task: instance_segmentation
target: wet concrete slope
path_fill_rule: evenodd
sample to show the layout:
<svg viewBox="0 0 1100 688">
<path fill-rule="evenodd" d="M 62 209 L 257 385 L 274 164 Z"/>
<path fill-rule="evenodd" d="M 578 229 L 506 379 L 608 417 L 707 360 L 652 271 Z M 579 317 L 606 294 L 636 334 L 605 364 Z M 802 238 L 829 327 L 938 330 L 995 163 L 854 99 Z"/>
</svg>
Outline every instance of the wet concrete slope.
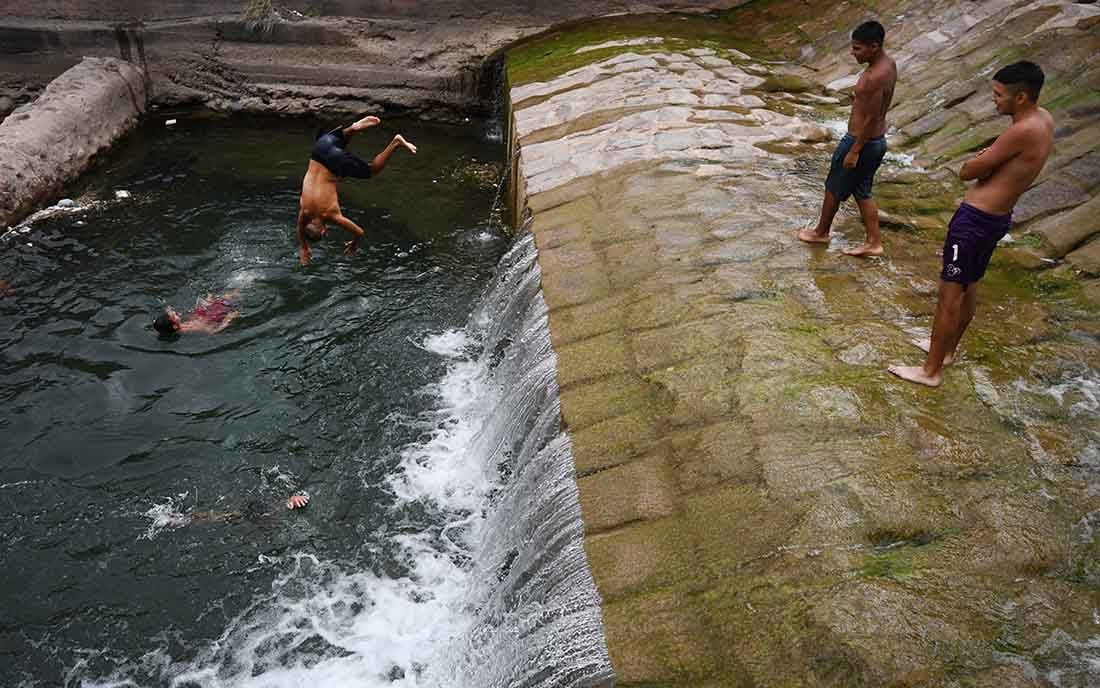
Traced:
<svg viewBox="0 0 1100 688">
<path fill-rule="evenodd" d="M 513 135 L 522 192 L 539 252 L 566 424 L 573 442 L 586 527 L 586 550 L 604 602 L 604 622 L 619 686 L 1097 686 L 1100 495 L 1100 321 L 1080 282 L 1060 273 L 1028 271 L 999 257 L 984 284 L 979 315 L 942 390 L 913 387 L 885 373 L 887 364 L 921 360 L 913 340 L 928 334 L 944 229 L 962 189 L 945 174 L 913 165 L 914 148 L 897 147 L 878 177 L 887 221 L 887 258 L 861 262 L 838 251 L 863 239 L 855 213 L 842 214 L 831 248 L 810 248 L 795 240 L 794 230 L 817 218 L 823 177 L 844 109 L 844 88 L 825 90 L 816 71 L 782 60 L 762 41 L 758 51 L 664 36 L 658 27 L 572 71 L 538 70 L 539 55 L 560 55 L 548 44 L 514 54 Z"/>
</svg>

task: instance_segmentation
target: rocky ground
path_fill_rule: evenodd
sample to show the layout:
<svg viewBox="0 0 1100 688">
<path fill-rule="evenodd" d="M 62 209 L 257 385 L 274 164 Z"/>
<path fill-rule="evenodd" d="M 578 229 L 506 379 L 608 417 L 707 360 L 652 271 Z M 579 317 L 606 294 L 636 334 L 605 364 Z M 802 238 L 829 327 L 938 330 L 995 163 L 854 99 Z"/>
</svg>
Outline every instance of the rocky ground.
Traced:
<svg viewBox="0 0 1100 688">
<path fill-rule="evenodd" d="M 557 38 L 514 54 L 514 138 L 538 251 L 562 387 L 562 415 L 573 439 L 591 564 L 605 601 L 606 631 L 620 686 L 1089 686 L 1098 684 L 1100 550 L 1094 532 L 1100 508 L 1100 318 L 1074 260 L 1055 270 L 1035 271 L 1043 244 L 1014 229 L 1020 250 L 1003 247 L 983 286 L 979 315 L 943 388 L 935 391 L 903 383 L 884 372 L 888 364 L 922 359 L 912 340 L 928 333 L 945 225 L 962 191 L 949 172 L 977 142 L 946 143 L 956 133 L 900 134 L 877 187 L 889 223 L 886 258 L 860 261 L 838 251 L 863 239 L 855 214 L 842 215 L 831 248 L 810 248 L 794 239 L 794 229 L 814 220 L 851 68 L 828 45 L 868 9 L 840 3 L 825 17 L 806 19 L 785 3 L 755 3 L 729 20 L 742 41 L 691 40 L 654 28 L 611 44 Z M 878 3 L 880 13 L 909 11 L 909 70 L 930 79 L 946 67 L 925 66 L 910 45 L 938 4 Z M 898 122 L 905 125 L 932 115 L 937 98 L 907 80 L 899 91 Z M 966 3 L 988 11 L 971 24 L 992 41 L 1025 3 Z M 1061 179 L 1066 167 L 1096 148 L 1064 146 L 1041 184 Z M 982 84 L 974 80 L 967 128 L 1004 126 L 979 108 Z M 791 31 L 818 42 L 798 54 L 804 63 L 776 62 Z M 1095 126 L 1054 105 L 1062 140 Z M 1034 221 L 1054 223 L 1060 208 L 1041 209 L 1046 192 L 1028 198 Z M 1061 3 L 1041 19 L 1088 12 Z M 981 41 L 945 60 L 977 59 Z M 1053 67 L 1052 97 L 1063 79 Z"/>
</svg>

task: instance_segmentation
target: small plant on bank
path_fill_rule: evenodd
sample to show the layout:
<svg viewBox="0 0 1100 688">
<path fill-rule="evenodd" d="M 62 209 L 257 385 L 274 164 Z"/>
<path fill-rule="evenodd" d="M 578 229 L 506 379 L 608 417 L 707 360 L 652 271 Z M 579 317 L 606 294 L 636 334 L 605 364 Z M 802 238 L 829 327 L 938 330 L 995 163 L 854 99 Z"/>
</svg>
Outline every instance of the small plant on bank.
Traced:
<svg viewBox="0 0 1100 688">
<path fill-rule="evenodd" d="M 281 22 L 282 18 L 270 0 L 245 0 L 242 16 L 244 20 L 245 30 L 249 33 L 258 33 L 266 36 L 272 32 L 275 25 Z"/>
</svg>

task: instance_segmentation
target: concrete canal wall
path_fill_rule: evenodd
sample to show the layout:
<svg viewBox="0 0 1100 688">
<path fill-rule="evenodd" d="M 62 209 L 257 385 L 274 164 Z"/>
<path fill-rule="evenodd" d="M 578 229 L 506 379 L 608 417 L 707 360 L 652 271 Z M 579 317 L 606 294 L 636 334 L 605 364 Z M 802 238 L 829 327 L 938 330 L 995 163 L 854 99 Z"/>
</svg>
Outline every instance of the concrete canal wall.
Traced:
<svg viewBox="0 0 1100 688">
<path fill-rule="evenodd" d="M 66 185 L 86 170 L 95 155 L 105 150 L 134 127 L 146 111 L 147 97 L 145 74 L 129 62 L 113 58 L 87 58 L 53 81 L 34 102 L 18 108 L 0 124 L 0 231 L 58 195 Z"/>
</svg>

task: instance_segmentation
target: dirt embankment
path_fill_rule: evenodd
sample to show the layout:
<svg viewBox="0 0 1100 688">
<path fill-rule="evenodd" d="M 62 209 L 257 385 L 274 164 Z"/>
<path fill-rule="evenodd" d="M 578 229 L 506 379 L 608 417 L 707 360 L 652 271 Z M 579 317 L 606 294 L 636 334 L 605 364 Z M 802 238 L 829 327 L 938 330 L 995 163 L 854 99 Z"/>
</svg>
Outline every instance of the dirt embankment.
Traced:
<svg viewBox="0 0 1100 688">
<path fill-rule="evenodd" d="M 0 227 L 13 223 L 60 192 L 64 185 L 83 172 L 97 153 L 107 148 L 132 128 L 147 109 L 147 87 L 144 73 L 132 64 L 115 58 L 87 58 L 52 82 L 33 103 L 17 108 L 0 125 Z"/>
</svg>

